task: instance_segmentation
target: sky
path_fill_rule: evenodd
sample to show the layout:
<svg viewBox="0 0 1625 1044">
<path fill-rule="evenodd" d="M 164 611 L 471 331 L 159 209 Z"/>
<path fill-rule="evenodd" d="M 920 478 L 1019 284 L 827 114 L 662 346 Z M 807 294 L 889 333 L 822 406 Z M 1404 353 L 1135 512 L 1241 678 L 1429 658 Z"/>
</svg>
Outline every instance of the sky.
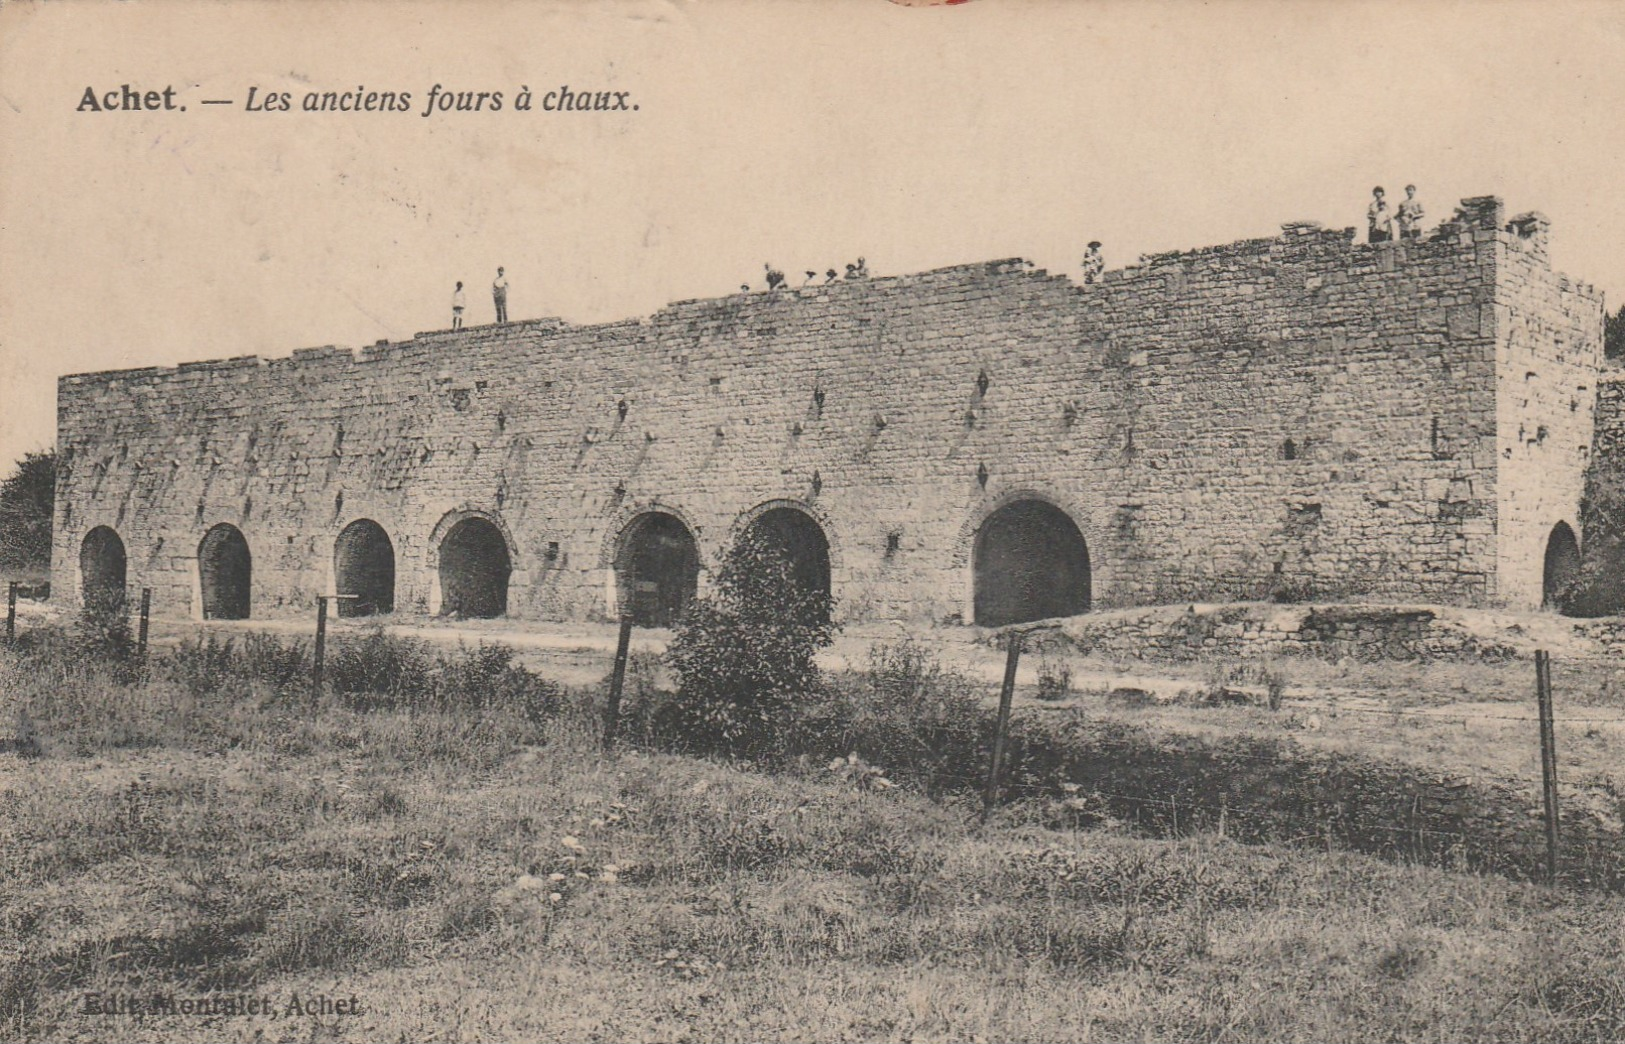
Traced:
<svg viewBox="0 0 1625 1044">
<path fill-rule="evenodd" d="M 902 7 L 883 0 L 290 1 L 64 0 L 0 6 L 0 467 L 53 443 L 55 378 L 70 373 L 399 339 L 448 326 L 454 281 L 467 283 L 471 324 L 491 321 L 490 282 L 499 264 L 508 270 L 510 317 L 596 322 L 646 315 L 669 302 L 760 286 L 767 261 L 792 279 L 865 257 L 875 276 L 1016 256 L 1074 275 L 1087 241 L 1101 239 L 1112 268 L 1156 252 L 1272 235 L 1288 220 L 1360 225 L 1372 185 L 1415 182 L 1433 224 L 1465 196 L 1491 194 L 1551 217 L 1553 265 L 1603 289 L 1613 310 L 1625 296 L 1625 3 L 1412 0 L 1408 2 L 979 0 L 952 7 Z M 410 92 L 411 112 L 300 112 L 304 93 L 353 90 Z M 87 86 L 100 95 L 127 83 L 142 91 L 173 87 L 178 111 L 80 111 Z M 561 88 L 625 92 L 633 111 L 542 112 L 543 96 Z M 420 114 L 432 88 L 503 92 L 503 110 Z M 250 88 L 257 98 L 287 92 L 295 111 L 247 111 Z M 528 113 L 513 108 L 522 85 L 536 98 Z"/>
</svg>

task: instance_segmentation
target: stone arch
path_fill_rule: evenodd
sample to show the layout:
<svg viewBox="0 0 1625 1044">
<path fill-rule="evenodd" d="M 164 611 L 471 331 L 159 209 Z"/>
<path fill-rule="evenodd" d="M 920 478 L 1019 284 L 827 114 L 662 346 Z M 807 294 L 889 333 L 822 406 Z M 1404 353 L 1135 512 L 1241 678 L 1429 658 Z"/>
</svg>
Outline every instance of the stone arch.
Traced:
<svg viewBox="0 0 1625 1044">
<path fill-rule="evenodd" d="M 638 627 L 670 627 L 697 592 L 700 558 L 698 545 L 692 530 L 675 514 L 661 510 L 650 510 L 635 515 L 621 530 L 613 563 L 621 611 L 630 613 Z"/>
<path fill-rule="evenodd" d="M 974 622 L 981 626 L 997 626 L 1088 612 L 1091 604 L 1091 570 L 1087 544 L 1073 516 L 1049 499 L 1034 495 L 1012 495 L 986 514 L 976 529 L 970 547 Z"/>
<path fill-rule="evenodd" d="M 1581 558 L 1579 543 L 1573 530 L 1566 521 L 1559 521 L 1548 534 L 1544 557 L 1542 591 L 1542 606 L 1566 610 L 1580 576 Z"/>
<path fill-rule="evenodd" d="M 88 609 L 115 611 L 122 608 L 126 595 L 127 573 L 127 555 L 124 543 L 116 531 L 107 526 L 96 526 L 87 532 L 82 542 L 79 557 L 81 603 Z"/>
<path fill-rule="evenodd" d="M 832 576 L 841 572 L 843 561 L 843 552 L 833 521 L 826 512 L 814 504 L 795 498 L 775 498 L 760 503 L 737 516 L 729 530 L 728 540 L 736 539 L 739 535 L 764 515 L 787 508 L 805 515 L 817 524 L 827 545 Z"/>
<path fill-rule="evenodd" d="M 211 528 L 201 540 L 198 552 L 199 576 L 203 620 L 236 620 L 250 618 L 252 582 L 252 557 L 248 543 L 240 530 L 230 523 L 220 523 Z"/>
<path fill-rule="evenodd" d="M 334 587 L 337 594 L 358 596 L 354 598 L 342 598 L 337 601 L 338 616 L 359 617 L 393 612 L 396 571 L 396 558 L 393 543 L 382 526 L 372 519 L 359 518 L 347 524 L 334 541 Z"/>
<path fill-rule="evenodd" d="M 797 501 L 775 500 L 758 506 L 746 514 L 735 528 L 736 538 L 752 533 L 764 539 L 770 549 L 775 550 L 789 561 L 793 576 L 806 588 L 828 595 L 832 594 L 834 550 L 824 521 L 809 506 Z"/>
<path fill-rule="evenodd" d="M 456 511 L 444 516 L 430 540 L 438 585 L 438 613 L 478 618 L 500 617 L 507 613 L 509 581 L 514 568 L 515 557 L 509 535 L 497 519 L 483 512 Z"/>
</svg>

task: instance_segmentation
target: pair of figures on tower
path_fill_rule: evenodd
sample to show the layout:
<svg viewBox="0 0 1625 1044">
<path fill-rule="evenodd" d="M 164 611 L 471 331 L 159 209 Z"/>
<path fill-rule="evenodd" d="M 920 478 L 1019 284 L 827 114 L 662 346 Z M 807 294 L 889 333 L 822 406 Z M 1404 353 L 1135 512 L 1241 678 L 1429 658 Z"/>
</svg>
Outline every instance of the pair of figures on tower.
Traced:
<svg viewBox="0 0 1625 1044">
<path fill-rule="evenodd" d="M 1380 186 L 1374 187 L 1372 201 L 1368 208 L 1368 241 L 1372 243 L 1386 242 L 1394 239 L 1394 227 L 1397 222 L 1399 239 L 1420 239 L 1424 210 L 1420 201 L 1416 199 L 1416 185 L 1409 184 L 1405 187 L 1406 197 L 1399 205 L 1397 214 L 1391 211 L 1386 201 L 1384 189 Z"/>
<path fill-rule="evenodd" d="M 499 266 L 492 288 L 495 311 L 495 322 L 504 323 L 508 321 L 507 310 L 507 300 L 508 284 L 504 268 Z M 463 283 L 459 280 L 455 286 L 452 303 L 453 318 L 452 330 L 460 330 L 463 326 L 463 315 L 466 308 L 466 296 Z"/>
</svg>

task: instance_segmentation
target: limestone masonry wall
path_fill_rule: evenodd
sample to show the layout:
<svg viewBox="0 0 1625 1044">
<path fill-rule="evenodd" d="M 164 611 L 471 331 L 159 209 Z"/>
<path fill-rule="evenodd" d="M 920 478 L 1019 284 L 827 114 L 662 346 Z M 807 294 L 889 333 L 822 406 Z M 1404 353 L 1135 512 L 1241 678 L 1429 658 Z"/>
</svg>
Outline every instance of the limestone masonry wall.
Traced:
<svg viewBox="0 0 1625 1044">
<path fill-rule="evenodd" d="M 78 601 L 81 546 L 94 526 L 113 528 L 128 551 L 127 584 L 153 588 L 157 613 L 199 613 L 198 542 L 218 522 L 238 526 L 252 551 L 254 616 L 302 612 L 334 585 L 334 539 L 354 519 L 376 520 L 395 545 L 397 610 L 439 611 L 438 543 L 458 518 L 484 516 L 501 527 L 513 560 L 508 614 L 536 620 L 610 615 L 619 597 L 612 565 L 626 524 L 653 508 L 683 519 L 709 569 L 738 528 L 768 506 L 795 504 L 824 527 L 840 616 L 970 620 L 975 533 L 992 511 L 1020 499 L 1044 499 L 1072 517 L 1087 544 L 1094 607 L 1274 597 L 1467 603 L 1539 601 L 1540 541 L 1556 519 L 1576 519 L 1601 339 L 1601 297 L 1550 272 L 1539 232 L 1502 228 L 1499 201 L 1487 200 L 1424 240 L 1372 246 L 1308 223 L 1288 225 L 1280 236 L 1152 257 L 1085 287 L 1014 260 L 674 304 L 647 318 L 590 327 L 541 319 L 421 335 L 405 342 L 66 377 L 59 382 L 59 479 L 53 569 L 58 600 Z"/>
<path fill-rule="evenodd" d="M 1501 253 L 1498 261 L 1500 290 L 1495 310 L 1499 344 L 1498 449 L 1500 454 L 1498 600 L 1513 605 L 1539 605 L 1542 599 L 1544 551 L 1553 528 L 1561 522 L 1580 533 L 1579 507 L 1593 441 L 1593 424 L 1602 365 L 1604 311 L 1598 294 L 1589 287 L 1552 274 L 1547 256 L 1547 221 L 1534 212 L 1512 219 L 1513 234 L 1499 237 Z"/>
</svg>

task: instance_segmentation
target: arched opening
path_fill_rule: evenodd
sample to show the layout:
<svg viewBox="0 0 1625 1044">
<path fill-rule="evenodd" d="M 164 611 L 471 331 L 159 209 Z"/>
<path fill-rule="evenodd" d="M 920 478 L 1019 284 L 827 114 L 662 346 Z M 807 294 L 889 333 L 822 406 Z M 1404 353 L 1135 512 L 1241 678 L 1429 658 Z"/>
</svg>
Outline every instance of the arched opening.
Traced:
<svg viewBox="0 0 1625 1044">
<path fill-rule="evenodd" d="M 831 576 L 829 543 L 820 525 L 808 513 L 793 507 L 784 506 L 771 509 L 752 519 L 744 533 L 765 552 L 787 565 L 791 581 L 803 590 L 817 593 L 827 598 L 831 593 Z"/>
<path fill-rule="evenodd" d="M 1579 579 L 1581 559 L 1578 541 L 1571 527 L 1565 522 L 1559 521 L 1549 534 L 1544 557 L 1542 606 L 1566 610 Z"/>
<path fill-rule="evenodd" d="M 624 529 L 614 566 L 622 610 L 631 614 L 636 625 L 643 627 L 670 627 L 696 594 L 699 568 L 699 553 L 695 539 L 681 519 L 665 512 L 650 512 L 635 517 Z"/>
<path fill-rule="evenodd" d="M 344 528 L 336 540 L 334 554 L 335 586 L 337 594 L 356 596 L 338 600 L 338 614 L 342 617 L 358 617 L 392 612 L 394 607 L 395 555 L 392 543 L 384 529 L 371 519 L 357 519 Z"/>
<path fill-rule="evenodd" d="M 464 518 L 453 525 L 442 540 L 439 550 L 440 611 L 444 615 L 455 615 L 467 618 L 493 618 L 506 614 L 509 579 L 512 567 L 508 547 L 501 531 L 489 520 L 477 516 Z"/>
<path fill-rule="evenodd" d="M 204 620 L 229 620 L 248 619 L 250 615 L 251 575 L 251 554 L 245 537 L 236 527 L 228 523 L 222 523 L 209 530 L 200 544 L 198 555 Z"/>
<path fill-rule="evenodd" d="M 123 541 L 114 530 L 105 526 L 97 526 L 89 531 L 83 540 L 79 557 L 82 605 L 87 609 L 101 611 L 117 611 L 122 608 L 126 595 L 127 571 L 127 556 Z"/>
<path fill-rule="evenodd" d="M 1012 502 L 989 515 L 976 534 L 973 556 L 974 614 L 977 625 L 996 626 L 1083 613 L 1090 609 L 1090 568 L 1087 547 L 1079 528 L 1064 511 L 1044 501 L 1033 499 Z"/>
</svg>

